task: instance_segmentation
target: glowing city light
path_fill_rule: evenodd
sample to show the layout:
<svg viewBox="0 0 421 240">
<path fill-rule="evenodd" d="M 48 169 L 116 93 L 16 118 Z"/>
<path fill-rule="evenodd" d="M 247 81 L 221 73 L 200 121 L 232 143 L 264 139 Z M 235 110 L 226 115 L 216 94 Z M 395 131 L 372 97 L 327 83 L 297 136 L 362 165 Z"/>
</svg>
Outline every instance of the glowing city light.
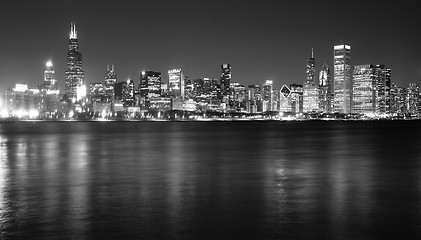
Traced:
<svg viewBox="0 0 421 240">
<path fill-rule="evenodd" d="M 30 119 L 34 119 L 38 117 L 39 117 L 39 113 L 38 110 L 34 109 L 31 109 L 30 111 L 29 109 L 28 116 Z"/>
</svg>

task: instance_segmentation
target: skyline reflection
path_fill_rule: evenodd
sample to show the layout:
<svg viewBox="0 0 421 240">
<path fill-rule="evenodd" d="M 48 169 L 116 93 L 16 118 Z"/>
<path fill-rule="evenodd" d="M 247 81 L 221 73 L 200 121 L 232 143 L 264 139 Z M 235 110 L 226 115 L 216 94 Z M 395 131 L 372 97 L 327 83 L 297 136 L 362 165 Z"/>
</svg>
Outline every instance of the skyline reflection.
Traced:
<svg viewBox="0 0 421 240">
<path fill-rule="evenodd" d="M 87 240 L 93 235 L 106 238 L 131 238 L 135 237 L 166 238 L 194 238 L 203 234 L 211 238 L 243 236 L 292 237 L 320 239 L 345 239 L 354 236 L 392 236 L 419 237 L 421 190 L 419 186 L 421 165 L 421 126 L 418 122 L 400 123 L 311 123 L 263 123 L 257 122 L 225 123 L 221 122 L 209 123 L 190 122 L 104 123 L 79 122 L 75 123 L 38 123 L 36 129 L 29 123 L 16 123 L 6 126 L 0 124 L 0 216 L 3 222 L 2 237 L 17 236 L 23 239 L 33 235 L 43 240 L 61 234 Z M 416 139 L 402 138 L 409 129 Z M 384 136 L 400 137 L 399 145 Z"/>
</svg>

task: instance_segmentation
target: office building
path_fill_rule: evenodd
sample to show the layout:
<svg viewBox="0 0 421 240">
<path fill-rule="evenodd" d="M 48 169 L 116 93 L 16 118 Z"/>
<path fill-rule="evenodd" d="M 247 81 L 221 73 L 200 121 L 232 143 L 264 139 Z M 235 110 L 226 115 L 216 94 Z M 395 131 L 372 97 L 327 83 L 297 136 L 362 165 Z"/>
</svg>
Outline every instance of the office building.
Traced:
<svg viewBox="0 0 421 240">
<path fill-rule="evenodd" d="M 161 73 L 148 70 L 149 71 L 142 71 L 140 77 L 140 84 L 139 89 L 140 97 L 141 97 L 145 99 L 149 99 L 154 98 L 161 97 Z"/>
<path fill-rule="evenodd" d="M 351 47 L 345 44 L 342 44 L 334 46 L 334 85 L 333 89 L 334 93 L 333 107 L 333 111 L 335 112 L 347 114 L 351 113 L 351 96 L 352 92 L 351 70 L 350 55 Z"/>
<path fill-rule="evenodd" d="M 46 64 L 46 68 L 44 72 L 44 77 L 43 81 L 39 86 L 39 90 L 42 92 L 49 94 L 59 94 L 59 91 L 57 81 L 54 76 L 54 69 L 53 65 L 51 61 L 48 61 Z"/>
<path fill-rule="evenodd" d="M 263 110 L 264 112 L 269 111 L 274 111 L 273 106 L 272 94 L 273 88 L 273 81 L 271 80 L 266 80 L 266 81 L 262 88 L 262 98 Z"/>
<path fill-rule="evenodd" d="M 376 78 L 374 65 L 369 64 L 365 65 L 358 65 L 354 66 L 353 75 L 353 105 L 352 103 L 353 108 L 352 112 L 362 114 L 374 114 L 376 109 L 375 82 Z"/>
<path fill-rule="evenodd" d="M 375 65 L 374 68 L 375 74 L 374 72 L 375 80 L 374 78 L 375 90 L 375 105 L 376 107 L 375 112 L 377 115 L 381 115 L 388 114 L 390 111 L 390 100 L 391 78 L 391 69 L 386 67 L 384 66 L 386 65 Z"/>
<path fill-rule="evenodd" d="M 420 112 L 420 89 L 418 85 L 414 83 L 409 83 L 409 84 L 407 88 L 406 97 L 407 113 L 409 113 L 412 117 L 417 116 L 419 116 Z"/>
<path fill-rule="evenodd" d="M 108 64 L 107 67 L 104 79 L 104 88 L 106 100 L 108 102 L 112 101 L 114 98 L 115 93 L 114 92 L 114 87 L 117 82 L 117 75 L 115 71 L 114 65 L 111 65 L 111 68 Z"/>
<path fill-rule="evenodd" d="M 174 98 L 184 98 L 184 86 L 185 82 L 184 79 L 184 75 L 181 69 L 171 69 L 173 70 L 169 70 L 168 73 L 169 78 L 168 87 L 169 95 Z"/>
<path fill-rule="evenodd" d="M 78 37 L 76 28 L 75 23 L 71 23 L 71 27 L 69 37 L 69 45 L 67 55 L 67 68 L 65 72 L 65 95 L 69 101 L 75 102 L 85 97 L 86 93 L 86 88 L 84 84 L 84 72 L 82 69 L 82 55 L 78 49 Z"/>
<path fill-rule="evenodd" d="M 224 64 L 222 65 L 221 66 L 220 87 L 221 91 L 221 99 L 225 102 L 227 102 L 230 95 L 230 85 L 232 77 L 230 64 Z"/>
<path fill-rule="evenodd" d="M 331 85 L 330 70 L 327 64 L 325 63 L 322 67 L 322 68 L 319 74 L 319 108 L 321 112 L 327 113 L 331 112 L 331 106 L 332 94 Z"/>
</svg>

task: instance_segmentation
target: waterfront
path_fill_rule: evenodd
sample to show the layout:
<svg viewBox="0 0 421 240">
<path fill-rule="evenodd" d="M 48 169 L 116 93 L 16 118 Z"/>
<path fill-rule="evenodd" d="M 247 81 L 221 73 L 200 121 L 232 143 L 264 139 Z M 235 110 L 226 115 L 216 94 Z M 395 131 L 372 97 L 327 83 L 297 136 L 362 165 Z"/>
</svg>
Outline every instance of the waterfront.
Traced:
<svg viewBox="0 0 421 240">
<path fill-rule="evenodd" d="M 279 239 L 365 239 L 385 238 L 416 239 L 421 237 L 421 121 L 324 121 L 284 122 L 266 121 L 236 121 L 232 122 L 13 122 L 0 124 L 0 209 L 1 237 L 5 239 L 85 239 Z"/>
</svg>

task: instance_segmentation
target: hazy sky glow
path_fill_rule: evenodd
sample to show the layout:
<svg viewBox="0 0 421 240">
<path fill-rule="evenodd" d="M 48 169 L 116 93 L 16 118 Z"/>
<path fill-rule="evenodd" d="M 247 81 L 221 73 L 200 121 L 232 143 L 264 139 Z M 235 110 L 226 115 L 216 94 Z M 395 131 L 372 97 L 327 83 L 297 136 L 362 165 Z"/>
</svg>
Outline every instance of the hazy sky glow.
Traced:
<svg viewBox="0 0 421 240">
<path fill-rule="evenodd" d="M 171 1 L 84 1 L 11 1 L 3 4 L 0 19 L 2 51 L 0 55 L 0 89 L 12 88 L 17 83 L 28 83 L 30 88 L 35 88 L 42 80 L 46 62 L 51 60 L 54 65 L 60 90 L 64 91 L 64 75 L 70 22 L 75 21 L 78 32 L 79 48 L 83 55 L 83 65 L 86 83 L 103 81 L 107 64 L 115 64 L 119 82 L 130 78 L 139 84 L 139 73 L 146 69 L 163 72 L 163 81 L 168 81 L 167 71 L 172 68 L 182 68 L 185 74 L 193 79 L 202 77 L 219 78 L 221 63 L 231 63 L 233 81 L 246 85 L 256 83 L 261 84 L 267 79 L 273 79 L 275 88 L 279 89 L 284 84 L 305 83 L 306 61 L 314 47 L 317 74 L 325 61 L 332 68 L 333 56 L 333 46 L 341 41 L 351 45 L 351 65 L 370 64 L 384 64 L 392 69 L 392 81 L 403 86 L 412 81 L 421 85 L 421 37 L 419 31 L 416 2 L 400 2 L 396 5 L 370 1 L 350 1 L 348 6 L 338 1 L 318 1 L 310 3 L 298 1 Z"/>
</svg>

